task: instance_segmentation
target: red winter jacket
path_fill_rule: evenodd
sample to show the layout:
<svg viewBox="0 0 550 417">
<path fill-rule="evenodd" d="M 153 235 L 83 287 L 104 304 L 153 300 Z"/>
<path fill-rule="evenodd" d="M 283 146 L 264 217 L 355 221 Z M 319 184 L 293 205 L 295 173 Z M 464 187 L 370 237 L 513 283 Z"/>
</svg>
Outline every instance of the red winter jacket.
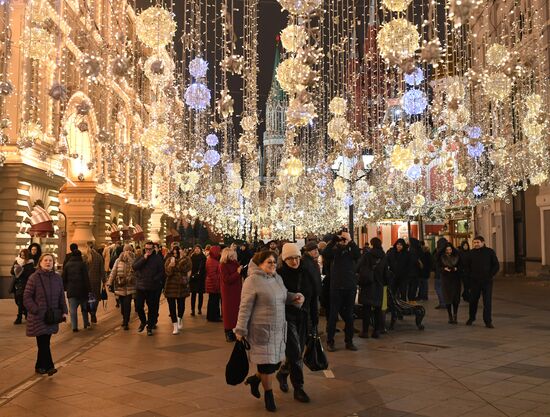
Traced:
<svg viewBox="0 0 550 417">
<path fill-rule="evenodd" d="M 219 261 L 221 254 L 221 248 L 218 246 L 212 246 L 210 249 L 209 255 L 206 261 L 206 277 L 205 288 L 207 293 L 220 293 L 220 284 Z"/>
</svg>

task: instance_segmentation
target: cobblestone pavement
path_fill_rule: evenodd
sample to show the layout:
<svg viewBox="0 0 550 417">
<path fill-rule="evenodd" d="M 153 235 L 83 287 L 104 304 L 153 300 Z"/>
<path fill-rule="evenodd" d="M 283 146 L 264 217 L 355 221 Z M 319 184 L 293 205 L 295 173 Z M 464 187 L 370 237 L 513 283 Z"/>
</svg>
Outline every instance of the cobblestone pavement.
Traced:
<svg viewBox="0 0 550 417">
<path fill-rule="evenodd" d="M 434 301 L 426 302 L 425 331 L 417 331 L 410 316 L 398 322 L 394 331 L 377 340 L 356 338 L 358 352 L 344 351 L 342 335 L 336 337 L 337 352 L 329 353 L 330 369 L 325 372 L 305 372 L 305 389 L 313 400 L 309 405 L 293 401 L 292 393 L 286 394 L 274 389 L 279 416 L 345 417 L 456 416 L 480 417 L 513 416 L 532 417 L 550 415 L 550 282 L 504 277 L 495 283 L 494 329 L 486 329 L 479 320 L 473 327 L 465 327 L 467 304 L 461 304 L 458 327 L 447 324 L 446 311 L 434 310 Z M 92 330 L 73 334 L 68 324 L 54 337 L 52 350 L 59 372 L 53 377 L 34 376 L 35 340 L 24 336 L 24 326 L 13 326 L 14 305 L 12 300 L 0 300 L 0 417 L 73 416 L 77 417 L 120 416 L 146 417 L 150 416 L 237 417 L 264 415 L 263 401 L 252 397 L 245 386 L 232 387 L 225 384 L 224 367 L 232 348 L 224 339 L 222 327 L 219 323 L 207 323 L 204 316 L 190 317 L 188 311 L 184 319 L 184 329 L 180 335 L 172 335 L 166 304 L 162 304 L 159 327 L 153 338 L 137 332 L 137 322 L 133 322 L 129 332 L 120 329 L 120 316 L 111 298 L 107 309 L 99 314 L 99 324 Z"/>
</svg>

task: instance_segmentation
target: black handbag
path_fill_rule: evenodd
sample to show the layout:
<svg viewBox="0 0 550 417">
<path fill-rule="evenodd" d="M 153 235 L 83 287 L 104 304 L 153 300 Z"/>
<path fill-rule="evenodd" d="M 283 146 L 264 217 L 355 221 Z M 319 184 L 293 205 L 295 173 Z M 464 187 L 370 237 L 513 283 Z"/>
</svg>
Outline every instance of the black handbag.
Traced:
<svg viewBox="0 0 550 417">
<path fill-rule="evenodd" d="M 62 309 L 58 308 L 54 308 L 49 306 L 48 298 L 48 294 L 46 293 L 44 284 L 41 277 L 39 279 L 44 292 L 45 297 L 46 301 L 46 306 L 47 308 L 43 319 L 45 324 L 50 325 L 60 324 L 63 320 L 63 313 Z"/>
<path fill-rule="evenodd" d="M 240 341 L 236 341 L 233 350 L 226 367 L 225 373 L 226 383 L 230 385 L 237 385 L 243 382 L 248 375 L 249 367 L 249 363 L 246 350 L 250 350 L 250 343 L 244 338 Z"/>
<path fill-rule="evenodd" d="M 324 370 L 328 369 L 328 360 L 324 351 L 320 338 L 316 335 L 310 335 L 306 343 L 303 359 L 304 364 L 312 371 L 317 371 Z"/>
</svg>

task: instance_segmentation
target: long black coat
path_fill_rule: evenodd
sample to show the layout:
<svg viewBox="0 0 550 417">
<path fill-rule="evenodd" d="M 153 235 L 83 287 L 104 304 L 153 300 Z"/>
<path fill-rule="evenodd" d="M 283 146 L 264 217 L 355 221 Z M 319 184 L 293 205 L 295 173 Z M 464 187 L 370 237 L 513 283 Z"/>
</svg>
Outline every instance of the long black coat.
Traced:
<svg viewBox="0 0 550 417">
<path fill-rule="evenodd" d="M 289 267 L 283 262 L 282 266 L 277 271 L 282 278 L 286 288 L 289 292 L 298 293 L 302 293 L 304 297 L 304 301 L 300 309 L 292 305 L 286 305 L 286 317 L 287 321 L 293 320 L 297 317 L 295 313 L 301 310 L 307 313 L 308 319 L 315 327 L 319 321 L 317 301 L 319 297 L 317 278 L 311 274 L 311 272 L 302 262 L 296 270 Z"/>
<path fill-rule="evenodd" d="M 338 245 L 335 241 L 331 241 L 324 250 L 323 255 L 331 260 L 330 279 L 330 290 L 341 289 L 356 289 L 357 284 L 356 275 L 356 261 L 358 261 L 361 255 L 359 248 L 356 243 L 352 241 L 346 245 Z"/>
<path fill-rule="evenodd" d="M 206 265 L 206 257 L 202 252 L 199 254 L 193 254 L 191 257 L 192 266 L 191 277 L 189 284 L 190 290 L 191 292 L 204 293 L 205 291 Z"/>
<path fill-rule="evenodd" d="M 364 253 L 358 267 L 360 292 L 359 290 L 359 302 L 364 305 L 371 305 L 375 307 L 381 307 L 383 302 L 384 286 L 388 284 L 390 274 L 387 257 L 383 250 L 378 247 Z"/>
<path fill-rule="evenodd" d="M 77 255 L 73 253 L 68 261 L 63 268 L 62 276 L 64 289 L 66 290 L 68 298 L 88 298 L 88 295 L 91 290 L 87 267 L 81 255 Z"/>
</svg>

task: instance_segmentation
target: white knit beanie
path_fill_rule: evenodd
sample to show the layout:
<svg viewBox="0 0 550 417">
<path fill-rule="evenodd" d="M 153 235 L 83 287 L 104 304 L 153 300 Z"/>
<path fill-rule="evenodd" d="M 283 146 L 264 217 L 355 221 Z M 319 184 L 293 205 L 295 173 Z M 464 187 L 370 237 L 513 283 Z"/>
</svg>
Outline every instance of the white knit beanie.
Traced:
<svg viewBox="0 0 550 417">
<path fill-rule="evenodd" d="M 292 257 L 301 257 L 301 254 L 299 249 L 297 245 L 293 243 L 286 243 L 283 245 L 282 252 L 282 260 L 284 261 L 289 258 Z"/>
</svg>

